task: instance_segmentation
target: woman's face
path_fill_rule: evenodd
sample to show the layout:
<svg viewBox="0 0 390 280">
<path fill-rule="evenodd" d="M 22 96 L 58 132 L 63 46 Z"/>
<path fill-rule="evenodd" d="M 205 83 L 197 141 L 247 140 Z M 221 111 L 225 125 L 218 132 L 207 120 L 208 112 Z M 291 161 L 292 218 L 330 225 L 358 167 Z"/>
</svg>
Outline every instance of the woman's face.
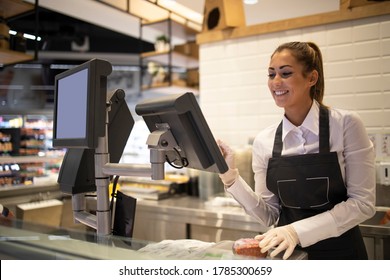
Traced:
<svg viewBox="0 0 390 280">
<path fill-rule="evenodd" d="M 306 78 L 303 74 L 303 65 L 298 62 L 288 49 L 286 49 L 280 52 L 276 52 L 271 59 L 268 70 L 269 75 L 268 86 L 277 106 L 282 107 L 286 110 L 293 109 L 298 109 L 302 108 L 307 109 L 307 106 L 311 106 L 312 101 L 310 95 L 310 87 L 315 84 L 317 79 L 315 71 L 306 75 Z M 314 79 L 312 78 L 314 73 Z"/>
</svg>

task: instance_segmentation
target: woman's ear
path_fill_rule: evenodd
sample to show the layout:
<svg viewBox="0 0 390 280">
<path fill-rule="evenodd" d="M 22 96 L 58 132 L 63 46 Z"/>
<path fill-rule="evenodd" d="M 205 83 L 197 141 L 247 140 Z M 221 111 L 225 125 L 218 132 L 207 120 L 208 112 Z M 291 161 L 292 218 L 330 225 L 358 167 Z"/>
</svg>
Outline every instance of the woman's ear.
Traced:
<svg viewBox="0 0 390 280">
<path fill-rule="evenodd" d="M 311 74 L 310 75 L 310 86 L 312 86 L 316 84 L 318 80 L 318 72 L 317 70 L 313 70 Z"/>
</svg>

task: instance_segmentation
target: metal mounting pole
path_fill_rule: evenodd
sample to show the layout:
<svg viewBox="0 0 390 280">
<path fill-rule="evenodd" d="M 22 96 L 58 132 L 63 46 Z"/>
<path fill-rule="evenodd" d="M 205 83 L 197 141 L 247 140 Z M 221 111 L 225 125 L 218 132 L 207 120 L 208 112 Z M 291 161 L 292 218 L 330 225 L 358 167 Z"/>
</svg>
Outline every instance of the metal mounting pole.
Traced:
<svg viewBox="0 0 390 280">
<path fill-rule="evenodd" d="M 110 162 L 108 150 L 108 125 L 109 117 L 108 113 L 110 109 L 109 104 L 108 104 L 106 112 L 106 116 L 105 133 L 104 137 L 98 137 L 98 145 L 95 151 L 95 180 L 97 195 L 97 206 L 96 210 L 97 222 L 97 235 L 107 235 L 111 234 L 111 214 L 109 200 L 109 193 L 108 188 L 110 181 L 109 175 L 104 174 L 103 168 L 106 164 Z"/>
</svg>

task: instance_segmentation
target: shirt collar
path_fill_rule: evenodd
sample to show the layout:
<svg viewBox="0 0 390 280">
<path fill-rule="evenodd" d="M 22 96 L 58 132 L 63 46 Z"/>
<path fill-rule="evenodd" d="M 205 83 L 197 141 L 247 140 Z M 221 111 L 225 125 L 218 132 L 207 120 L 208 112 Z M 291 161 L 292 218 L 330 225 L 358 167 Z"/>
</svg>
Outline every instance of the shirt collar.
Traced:
<svg viewBox="0 0 390 280">
<path fill-rule="evenodd" d="M 317 101 L 314 101 L 305 119 L 300 127 L 304 127 L 305 129 L 309 130 L 316 135 L 319 135 L 319 105 Z M 283 119 L 283 129 L 282 142 L 291 130 L 293 130 L 297 127 L 293 124 L 284 116 Z"/>
</svg>

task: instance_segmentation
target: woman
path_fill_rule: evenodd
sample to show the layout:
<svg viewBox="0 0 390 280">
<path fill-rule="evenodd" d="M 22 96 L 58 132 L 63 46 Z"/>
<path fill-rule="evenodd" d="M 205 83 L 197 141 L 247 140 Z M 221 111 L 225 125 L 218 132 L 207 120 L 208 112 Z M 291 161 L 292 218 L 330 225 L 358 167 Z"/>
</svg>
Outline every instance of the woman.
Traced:
<svg viewBox="0 0 390 280">
<path fill-rule="evenodd" d="M 277 106 L 284 108 L 284 116 L 281 123 L 269 127 L 260 132 L 255 139 L 253 146 L 253 169 L 255 176 L 255 192 L 243 181 L 234 165 L 233 151 L 224 143 L 219 141 L 220 147 L 229 166 L 229 170 L 220 176 L 226 190 L 242 205 L 246 212 L 267 226 L 277 225 L 266 233 L 257 236 L 262 253 L 274 248 L 271 258 L 285 250 L 283 258 L 287 259 L 298 245 L 307 252 L 309 259 L 367 259 L 367 254 L 358 225 L 375 214 L 375 162 L 373 146 L 358 115 L 354 113 L 327 107 L 322 103 L 324 92 L 324 77 L 321 51 L 315 43 L 291 42 L 280 45 L 272 55 L 268 69 L 269 75 L 268 86 Z"/>
</svg>

